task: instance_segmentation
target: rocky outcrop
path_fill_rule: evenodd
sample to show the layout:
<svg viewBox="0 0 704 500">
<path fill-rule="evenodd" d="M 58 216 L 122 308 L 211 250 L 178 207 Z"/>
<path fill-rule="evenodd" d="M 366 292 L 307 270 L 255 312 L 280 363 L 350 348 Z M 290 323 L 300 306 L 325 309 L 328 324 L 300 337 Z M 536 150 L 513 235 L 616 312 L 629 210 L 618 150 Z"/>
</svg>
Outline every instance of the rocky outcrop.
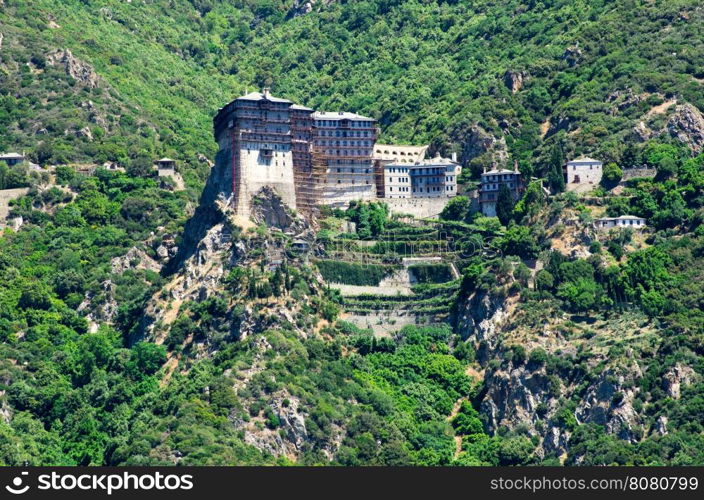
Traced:
<svg viewBox="0 0 704 500">
<path fill-rule="evenodd" d="M 522 71 L 515 71 L 507 70 L 504 74 L 503 79 L 504 83 L 509 90 L 514 94 L 521 90 L 527 77 L 526 73 Z"/>
<path fill-rule="evenodd" d="M 158 272 L 161 270 L 161 265 L 153 259 L 143 250 L 133 246 L 125 255 L 113 258 L 111 262 L 111 271 L 115 274 L 121 274 L 129 269 L 140 269 Z"/>
<path fill-rule="evenodd" d="M 46 57 L 46 65 L 63 67 L 68 75 L 82 85 L 89 88 L 96 88 L 99 84 L 99 78 L 91 66 L 81 61 L 73 55 L 68 48 L 63 50 L 56 50 L 49 53 Z"/>
<path fill-rule="evenodd" d="M 562 58 L 571 68 L 577 65 L 583 60 L 583 51 L 578 47 L 580 46 L 575 45 L 567 48 L 563 54 Z"/>
<path fill-rule="evenodd" d="M 697 154 L 704 151 L 704 114 L 695 106 L 689 103 L 678 104 L 664 127 L 655 126 L 651 120 L 652 116 L 666 112 L 665 104 L 670 108 L 677 102 L 674 98 L 660 105 L 657 113 L 650 112 L 637 122 L 632 131 L 632 138 L 639 141 L 644 142 L 662 135 L 667 135 L 682 142 Z"/>
<path fill-rule="evenodd" d="M 666 131 L 670 136 L 679 140 L 684 143 L 696 153 L 701 152 L 704 147 L 704 116 L 698 108 L 691 104 L 688 103 L 676 106 L 675 112 L 670 118 L 666 126 Z"/>
<path fill-rule="evenodd" d="M 93 137 L 92 132 L 89 127 L 83 127 L 75 132 L 75 136 L 80 139 L 85 139 L 89 141 L 93 141 Z"/>
<path fill-rule="evenodd" d="M 662 379 L 662 386 L 670 398 L 677 400 L 681 398 L 681 387 L 692 383 L 696 376 L 696 372 L 690 367 L 677 364 L 666 372 Z"/>
<path fill-rule="evenodd" d="M 213 167 L 213 162 L 209 160 L 206 156 L 200 153 L 197 154 L 197 159 L 200 163 L 204 163 L 208 165 L 209 169 Z"/>
<path fill-rule="evenodd" d="M 272 187 L 265 186 L 254 196 L 252 201 L 251 218 L 258 224 L 264 224 L 269 227 L 279 229 L 283 231 L 291 231 L 295 233 L 299 233 L 305 229 L 306 225 L 305 221 L 299 216 L 294 213 L 283 201 Z"/>
<path fill-rule="evenodd" d="M 496 348 L 501 327 L 509 317 L 508 310 L 505 297 L 484 292 L 479 292 L 474 294 L 460 306 L 457 316 L 458 329 L 463 338 L 471 338 L 475 343 L 482 344 L 490 351 Z"/>
<path fill-rule="evenodd" d="M 637 140 L 641 142 L 645 142 L 651 139 L 656 133 L 641 120 L 633 128 L 633 135 Z"/>
<path fill-rule="evenodd" d="M 592 423 L 603 426 L 607 432 L 627 441 L 635 442 L 637 439 L 634 428 L 642 423 L 641 418 L 632 406 L 638 392 L 638 388 L 631 388 L 624 374 L 616 375 L 609 371 L 604 371 L 596 382 L 592 383 L 588 389 L 585 396 L 576 409 L 575 415 L 579 423 Z M 635 378 L 640 378 L 641 374 L 638 365 L 634 364 L 628 374 L 628 379 Z"/>
<path fill-rule="evenodd" d="M 632 89 L 627 88 L 625 89 L 612 92 L 607 98 L 607 102 L 612 104 L 610 111 L 612 115 L 622 112 L 632 107 L 637 105 L 648 97 L 648 94 L 635 94 Z"/>
<path fill-rule="evenodd" d="M 268 411 L 275 417 L 276 425 L 273 429 L 269 421 L 269 427 L 261 425 L 264 415 L 259 415 L 248 421 L 239 416 L 234 411 L 230 416 L 230 421 L 234 427 L 244 433 L 244 442 L 253 446 L 263 452 L 276 456 L 286 456 L 290 458 L 295 458 L 299 455 L 308 439 L 308 434 L 305 423 L 305 415 L 300 409 L 300 403 L 299 399 L 286 393 L 282 393 L 269 400 Z"/>
<path fill-rule="evenodd" d="M 12 417 L 12 409 L 4 398 L 5 392 L 4 390 L 0 392 L 0 421 L 6 424 L 10 424 Z"/>
<path fill-rule="evenodd" d="M 288 15 L 289 18 L 297 17 L 308 14 L 314 11 L 317 6 L 318 10 L 322 7 L 329 5 L 333 3 L 338 0 L 295 0 L 294 4 L 291 8 Z"/>
<path fill-rule="evenodd" d="M 292 17 L 296 17 L 307 14 L 313 11 L 314 1 L 312 0 L 297 0 L 294 5 L 291 12 L 292 13 Z"/>
<path fill-rule="evenodd" d="M 536 371 L 528 369 L 524 364 L 514 368 L 512 364 L 509 368 L 496 370 L 487 374 L 486 383 L 487 393 L 481 404 L 481 410 L 486 419 L 487 427 L 492 431 L 496 430 L 504 424 L 510 428 L 529 422 L 534 422 L 539 404 L 547 402 L 554 407 L 557 403 L 548 396 L 550 387 L 549 380 L 542 368 Z"/>
<path fill-rule="evenodd" d="M 99 323 L 112 323 L 118 312 L 118 305 L 115 299 L 116 285 L 109 279 L 101 283 L 101 289 L 96 293 L 88 292 L 83 301 L 77 308 L 77 312 L 90 311 L 86 317 L 90 324 L 90 331 L 96 331 Z"/>
<path fill-rule="evenodd" d="M 564 117 L 559 117 L 551 118 L 549 122 L 548 128 L 544 136 L 546 139 L 556 134 L 561 131 L 569 132 L 574 128 L 574 124 L 570 118 L 562 116 Z"/>
<path fill-rule="evenodd" d="M 475 123 L 466 128 L 460 128 L 453 133 L 452 141 L 460 146 L 461 150 L 459 159 L 462 164 L 469 164 L 474 161 L 478 161 L 485 165 L 498 164 L 505 164 L 508 160 L 508 151 L 506 142 L 503 136 L 497 137 L 488 132 L 482 127 Z"/>
<path fill-rule="evenodd" d="M 668 433 L 667 427 L 668 423 L 668 418 L 664 416 L 661 416 L 657 419 L 656 424 L 656 432 L 661 435 L 667 435 Z"/>
</svg>

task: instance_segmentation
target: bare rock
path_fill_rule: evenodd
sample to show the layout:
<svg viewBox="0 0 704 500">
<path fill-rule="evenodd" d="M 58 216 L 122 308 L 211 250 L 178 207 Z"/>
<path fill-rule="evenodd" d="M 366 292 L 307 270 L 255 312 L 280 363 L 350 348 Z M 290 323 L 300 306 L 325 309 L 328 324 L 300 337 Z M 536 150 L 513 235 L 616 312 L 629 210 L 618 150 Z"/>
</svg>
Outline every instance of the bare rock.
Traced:
<svg viewBox="0 0 704 500">
<path fill-rule="evenodd" d="M 319 11 L 320 7 L 329 5 L 333 3 L 338 0 L 296 0 L 294 4 L 289 12 L 289 17 L 297 17 L 305 15 L 311 13 L 317 5 Z"/>
<path fill-rule="evenodd" d="M 304 415 L 299 412 L 299 399 L 292 397 L 280 398 L 275 399 L 271 406 L 272 410 L 278 417 L 281 424 L 281 428 L 284 430 L 289 441 L 293 443 L 297 450 L 300 450 L 308 438 Z"/>
<path fill-rule="evenodd" d="M 704 147 L 704 116 L 698 108 L 691 104 L 687 103 L 677 106 L 675 112 L 668 121 L 666 129 L 670 136 L 681 141 L 691 148 L 697 154 L 701 152 Z"/>
<path fill-rule="evenodd" d="M 522 71 L 515 71 L 507 70 L 503 77 L 504 83 L 510 91 L 514 94 L 521 90 L 524 84 L 526 77 L 526 73 Z"/>
<path fill-rule="evenodd" d="M 111 262 L 111 269 L 114 274 L 120 274 L 129 269 L 142 269 L 157 272 L 161 271 L 161 266 L 153 259 L 142 250 L 136 247 L 132 247 L 125 255 L 113 258 Z"/>
<path fill-rule="evenodd" d="M 691 384 L 696 375 L 695 371 L 690 367 L 679 364 L 673 367 L 663 376 L 662 385 L 668 396 L 676 400 L 681 398 L 681 386 Z"/>
<path fill-rule="evenodd" d="M 10 424 L 12 417 L 12 411 L 10 407 L 4 399 L 0 403 L 0 420 L 6 424 Z M 0 391 L 0 393 L 4 393 L 4 391 Z"/>
<path fill-rule="evenodd" d="M 552 136 L 561 131 L 565 131 L 569 132 L 574 128 L 574 124 L 569 117 L 558 117 L 555 119 L 550 119 L 549 127 L 545 135 L 545 138 L 548 138 Z"/>
<path fill-rule="evenodd" d="M 579 48 L 580 47 L 576 45 L 567 48 L 563 54 L 562 59 L 571 67 L 575 66 L 581 62 L 583 55 L 583 51 Z"/>
<path fill-rule="evenodd" d="M 483 157 L 487 163 L 494 163 L 505 164 L 508 160 L 508 150 L 504 136 L 497 137 L 488 132 L 477 124 L 473 124 L 467 129 L 460 129 L 454 132 L 453 142 L 461 144 L 460 163 L 467 164 L 474 160 Z"/>
<path fill-rule="evenodd" d="M 639 141 L 644 142 L 648 141 L 650 139 L 655 135 L 654 131 L 647 126 L 644 121 L 640 121 L 634 126 L 633 131 L 634 135 Z"/>
<path fill-rule="evenodd" d="M 313 0 L 298 0 L 294 6 L 293 11 L 293 17 L 296 17 L 307 14 L 313 11 Z"/>
<path fill-rule="evenodd" d="M 83 127 L 75 132 L 76 137 L 78 138 L 85 139 L 89 141 L 93 141 L 93 136 L 91 131 L 89 127 Z"/>
<path fill-rule="evenodd" d="M 251 214 L 254 221 L 259 224 L 265 224 L 270 227 L 277 228 L 283 231 L 291 231 L 298 233 L 306 229 L 306 224 L 304 219 L 297 215 L 285 204 L 281 198 L 272 188 L 265 186 L 253 197 Z"/>
<path fill-rule="evenodd" d="M 661 416 L 657 419 L 656 424 L 656 431 L 661 435 L 667 435 L 668 433 L 667 429 L 668 419 L 666 416 Z"/>
<path fill-rule="evenodd" d="M 157 256 L 161 259 L 165 259 L 169 257 L 169 252 L 166 246 L 162 245 L 159 245 L 156 249 Z"/>
<path fill-rule="evenodd" d="M 638 439 L 633 429 L 642 423 L 640 417 L 633 407 L 633 402 L 637 393 L 637 389 L 627 388 L 625 384 L 625 379 L 624 375 L 616 376 L 609 371 L 605 371 L 599 378 L 588 390 L 585 396 L 576 409 L 575 416 L 580 423 L 593 423 L 604 426 L 607 432 L 615 435 L 622 439 L 634 442 Z M 640 371 L 635 364 L 629 376 L 640 377 Z"/>
<path fill-rule="evenodd" d="M 46 58 L 47 64 L 51 66 L 60 66 L 64 67 L 67 74 L 82 85 L 89 88 L 96 88 L 99 84 L 99 78 L 91 66 L 81 61 L 73 55 L 68 48 L 63 50 L 56 50 L 49 53 Z"/>
<path fill-rule="evenodd" d="M 505 298 L 501 296 L 494 296 L 487 293 L 478 293 L 462 304 L 458 313 L 458 321 L 459 329 L 463 338 L 471 337 L 477 342 L 486 342 L 491 350 L 495 347 L 501 327 L 508 318 L 505 302 Z"/>
</svg>

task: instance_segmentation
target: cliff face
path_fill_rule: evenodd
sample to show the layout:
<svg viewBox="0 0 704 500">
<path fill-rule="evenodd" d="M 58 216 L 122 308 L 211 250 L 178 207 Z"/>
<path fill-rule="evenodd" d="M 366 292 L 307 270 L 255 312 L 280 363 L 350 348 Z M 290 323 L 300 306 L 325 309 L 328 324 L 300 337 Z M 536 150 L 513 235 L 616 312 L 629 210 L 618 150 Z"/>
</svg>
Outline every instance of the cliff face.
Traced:
<svg viewBox="0 0 704 500">
<path fill-rule="evenodd" d="M 231 199 L 233 182 L 231 163 L 228 160 L 226 151 L 220 151 L 211 170 L 197 207 L 193 216 L 186 225 L 182 238 L 182 243 L 176 256 L 171 260 L 166 268 L 166 273 L 173 273 L 196 252 L 200 243 L 206 236 L 209 230 L 218 224 L 225 223 L 229 210 L 228 206 Z"/>
<path fill-rule="evenodd" d="M 484 389 L 476 402 L 487 431 L 494 434 L 502 428 L 525 433 L 539 439 L 538 455 L 567 458 L 570 453 L 570 439 L 576 425 L 593 424 L 603 427 L 607 433 L 635 444 L 648 435 L 667 434 L 667 419 L 648 420 L 639 406 L 648 396 L 640 386 L 650 359 L 657 352 L 659 341 L 652 326 L 639 317 L 588 318 L 568 317 L 545 302 L 540 320 L 542 326 L 528 325 L 526 316 L 531 314 L 517 296 L 480 291 L 463 300 L 458 311 L 458 332 L 476 346 L 478 361 L 484 369 Z M 681 387 L 696 380 L 696 374 L 690 367 L 679 364 L 664 371 L 659 389 L 675 400 L 680 397 Z M 570 455 L 570 463 L 580 463 L 582 457 Z M 616 346 L 604 350 L 603 345 Z"/>
</svg>

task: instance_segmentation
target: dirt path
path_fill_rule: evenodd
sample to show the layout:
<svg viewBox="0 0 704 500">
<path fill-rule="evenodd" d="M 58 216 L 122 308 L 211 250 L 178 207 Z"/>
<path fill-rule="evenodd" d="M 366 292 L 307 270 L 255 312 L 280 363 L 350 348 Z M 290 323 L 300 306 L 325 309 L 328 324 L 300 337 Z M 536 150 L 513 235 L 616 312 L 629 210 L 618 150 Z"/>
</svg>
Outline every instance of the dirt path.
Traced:
<svg viewBox="0 0 704 500">
<path fill-rule="evenodd" d="M 171 356 L 167 361 L 164 366 L 165 370 L 165 374 L 159 384 L 161 388 L 166 387 L 179 363 L 179 356 Z"/>
<path fill-rule="evenodd" d="M 650 117 L 657 114 L 662 114 L 666 112 L 669 108 L 677 103 L 677 99 L 670 99 L 657 106 L 652 107 L 646 114 L 646 117 Z"/>
<path fill-rule="evenodd" d="M 450 422 L 457 416 L 460 410 L 462 403 L 468 399 L 463 397 L 457 400 L 454 405 L 452 410 L 446 420 Z M 480 381 L 483 377 L 483 373 L 478 371 L 471 365 L 465 369 L 465 374 L 472 378 L 476 382 Z M 458 458 L 462 450 L 462 436 L 454 436 L 455 448 L 454 459 Z"/>
<path fill-rule="evenodd" d="M 540 126 L 540 134 L 541 138 L 544 138 L 547 134 L 550 128 L 551 122 L 550 124 L 550 120 L 548 117 Z"/>
<path fill-rule="evenodd" d="M 466 399 L 462 398 L 455 402 L 454 406 L 450 414 L 447 419 L 448 422 L 451 422 L 458 414 L 462 404 Z M 458 458 L 462 450 L 462 437 L 455 435 L 454 437 L 455 447 L 455 451 L 453 456 L 454 460 Z"/>
</svg>

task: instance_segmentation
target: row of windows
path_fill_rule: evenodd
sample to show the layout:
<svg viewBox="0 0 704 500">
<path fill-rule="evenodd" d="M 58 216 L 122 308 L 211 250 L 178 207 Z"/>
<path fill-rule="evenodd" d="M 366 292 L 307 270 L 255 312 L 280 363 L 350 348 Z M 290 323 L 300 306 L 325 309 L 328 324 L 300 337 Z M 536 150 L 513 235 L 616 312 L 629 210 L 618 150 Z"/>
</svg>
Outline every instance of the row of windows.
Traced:
<svg viewBox="0 0 704 500">
<path fill-rule="evenodd" d="M 492 190 L 498 190 L 499 188 L 499 184 L 483 184 L 482 186 L 482 190 L 487 190 L 485 191 Z M 513 181 L 506 184 L 510 188 L 508 189 L 513 189 L 514 185 Z"/>
<path fill-rule="evenodd" d="M 347 126 L 354 128 L 370 128 L 374 126 L 374 122 L 370 121 L 345 120 Z M 325 127 L 340 127 L 343 120 L 315 120 L 315 125 Z"/>
<path fill-rule="evenodd" d="M 356 159 L 329 159 L 328 162 L 329 165 L 347 165 L 355 167 L 360 167 L 365 168 L 370 165 L 370 161 L 363 159 L 358 160 Z"/>
<path fill-rule="evenodd" d="M 245 142 L 241 144 L 241 149 L 246 149 L 248 153 L 251 150 L 265 150 L 265 149 L 277 151 L 282 151 L 287 152 L 291 149 L 289 145 L 285 144 L 281 144 L 273 143 L 275 144 L 255 143 Z"/>
<path fill-rule="evenodd" d="M 415 193 L 417 192 L 420 193 L 441 192 L 443 189 L 439 185 L 435 187 L 426 187 L 428 188 L 418 187 L 419 188 L 413 187 L 411 192 Z M 409 192 L 409 187 L 405 187 L 397 187 L 397 192 Z M 444 190 L 447 191 L 454 191 L 454 186 L 446 186 Z M 393 192 L 395 187 L 391 186 L 389 188 L 389 192 Z"/>
<path fill-rule="evenodd" d="M 352 180 L 348 182 L 350 184 L 354 184 L 356 183 L 354 179 L 352 179 Z M 365 181 L 365 185 L 370 185 L 370 181 L 366 180 L 368 181 Z M 341 184 L 341 180 L 339 178 L 337 181 L 337 184 Z M 327 180 L 326 183 L 329 183 Z M 345 182 L 347 183 L 347 181 Z"/>
<path fill-rule="evenodd" d="M 332 156 L 335 155 L 340 156 L 344 155 L 345 156 L 369 156 L 368 150 L 355 150 L 355 149 L 340 151 L 342 150 L 331 150 L 328 149 L 324 150 L 325 154 Z"/>
<path fill-rule="evenodd" d="M 485 176 L 483 177 L 483 181 L 496 181 L 503 180 L 505 181 L 512 180 L 514 176 L 519 174 L 505 174 L 503 175 L 493 175 Z"/>
<path fill-rule="evenodd" d="M 349 131 L 345 130 L 318 130 L 317 132 L 319 136 L 334 137 L 371 137 L 372 133 L 366 130 L 358 131 L 353 130 Z"/>
<path fill-rule="evenodd" d="M 350 168 L 349 171 L 351 173 L 362 173 L 360 168 L 359 170 L 352 168 Z M 337 168 L 337 173 L 344 173 L 345 171 L 345 169 L 341 168 Z M 365 172 L 363 172 L 368 174 L 371 173 L 370 169 L 365 169 Z"/>
<path fill-rule="evenodd" d="M 351 140 L 349 141 L 345 140 L 339 141 L 341 140 L 316 140 L 316 145 L 329 146 L 363 146 L 372 147 L 372 141 L 362 141 L 364 140 L 357 141 Z"/>
<path fill-rule="evenodd" d="M 613 225 L 620 226 L 634 225 L 638 226 L 642 225 L 642 221 L 640 220 L 628 220 L 624 221 L 615 222 L 611 221 L 602 221 L 602 227 L 606 227 L 613 224 Z"/>
</svg>

